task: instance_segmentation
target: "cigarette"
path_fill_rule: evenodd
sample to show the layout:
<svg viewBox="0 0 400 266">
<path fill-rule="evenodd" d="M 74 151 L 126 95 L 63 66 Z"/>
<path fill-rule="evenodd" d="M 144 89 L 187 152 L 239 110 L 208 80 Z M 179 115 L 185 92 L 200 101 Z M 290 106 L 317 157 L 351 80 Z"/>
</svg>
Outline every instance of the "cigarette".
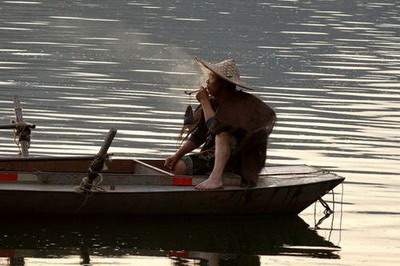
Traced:
<svg viewBox="0 0 400 266">
<path fill-rule="evenodd" d="M 196 93 L 200 91 L 202 89 L 198 89 L 198 90 L 189 91 L 185 90 L 184 93 L 187 95 L 193 95 L 191 94 Z"/>
</svg>

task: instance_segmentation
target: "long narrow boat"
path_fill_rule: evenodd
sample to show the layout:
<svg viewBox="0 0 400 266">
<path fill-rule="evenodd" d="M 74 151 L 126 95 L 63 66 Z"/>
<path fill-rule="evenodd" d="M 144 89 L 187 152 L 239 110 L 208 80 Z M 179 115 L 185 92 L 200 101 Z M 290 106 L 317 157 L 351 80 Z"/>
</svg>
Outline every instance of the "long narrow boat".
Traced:
<svg viewBox="0 0 400 266">
<path fill-rule="evenodd" d="M 176 176 L 163 169 L 163 160 L 155 160 L 115 159 L 106 161 L 107 170 L 103 170 L 99 179 L 90 192 L 83 192 L 78 189 L 82 181 L 88 174 L 88 169 L 94 157 L 65 157 L 61 158 L 51 157 L 6 158 L 0 159 L 0 211 L 4 213 L 37 214 L 118 214 L 141 215 L 214 214 L 272 214 L 278 213 L 297 214 L 342 182 L 344 178 L 329 172 L 305 165 L 299 166 L 283 166 L 265 167 L 261 173 L 257 186 L 250 188 L 240 187 L 240 176 L 227 173 L 224 177 L 224 188 L 219 190 L 199 191 L 194 188 L 196 184 L 206 179 L 207 176 Z"/>
</svg>

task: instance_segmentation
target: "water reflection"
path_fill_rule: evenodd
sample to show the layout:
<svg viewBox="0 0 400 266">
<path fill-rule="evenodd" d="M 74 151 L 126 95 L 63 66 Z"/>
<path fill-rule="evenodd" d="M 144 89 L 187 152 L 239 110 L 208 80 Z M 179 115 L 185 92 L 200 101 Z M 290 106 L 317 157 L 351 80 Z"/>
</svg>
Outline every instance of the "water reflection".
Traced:
<svg viewBox="0 0 400 266">
<path fill-rule="evenodd" d="M 238 217 L 175 217 L 129 218 L 107 219 L 103 217 L 74 219 L 56 219 L 34 220 L 27 222 L 23 219 L 14 218 L 10 221 L 0 223 L 2 234 L 0 238 L 0 255 L 10 257 L 13 262 L 31 258 L 52 259 L 55 263 L 57 259 L 68 258 L 81 258 L 81 263 L 89 263 L 92 257 L 99 257 L 130 258 L 131 264 L 139 258 L 135 256 L 166 257 L 178 263 L 185 261 L 190 261 L 205 265 L 260 265 L 259 255 L 270 256 L 274 255 L 297 256 L 331 259 L 338 259 L 339 247 L 320 236 L 301 219 L 295 216 L 280 216 L 276 217 L 262 216 Z"/>
</svg>

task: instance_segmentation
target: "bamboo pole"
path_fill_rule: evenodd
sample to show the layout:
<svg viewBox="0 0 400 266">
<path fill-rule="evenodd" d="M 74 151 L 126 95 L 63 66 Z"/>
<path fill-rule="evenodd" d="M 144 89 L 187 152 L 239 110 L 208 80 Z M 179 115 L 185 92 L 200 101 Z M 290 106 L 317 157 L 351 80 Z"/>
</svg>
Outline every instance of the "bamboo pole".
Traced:
<svg viewBox="0 0 400 266">
<path fill-rule="evenodd" d="M 28 157 L 29 155 L 30 140 L 31 128 L 24 122 L 23 118 L 22 109 L 19 98 L 18 96 L 14 96 L 13 100 L 14 100 L 15 117 L 16 117 L 15 123 L 16 125 L 16 134 L 17 134 L 20 151 L 22 157 Z"/>
<path fill-rule="evenodd" d="M 21 107 L 20 101 L 18 96 L 14 96 L 13 98 L 14 104 L 15 113 L 16 117 L 16 123 L 20 123 L 23 122 L 22 108 Z"/>
</svg>

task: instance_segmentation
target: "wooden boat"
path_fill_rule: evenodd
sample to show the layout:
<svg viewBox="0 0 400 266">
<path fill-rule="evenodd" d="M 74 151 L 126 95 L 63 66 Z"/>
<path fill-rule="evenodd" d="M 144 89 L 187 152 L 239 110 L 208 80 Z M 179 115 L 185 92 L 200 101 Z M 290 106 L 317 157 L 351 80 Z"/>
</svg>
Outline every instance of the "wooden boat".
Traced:
<svg viewBox="0 0 400 266">
<path fill-rule="evenodd" d="M 215 214 L 261 214 L 284 213 L 297 214 L 316 201 L 345 179 L 327 171 L 308 166 L 285 166 L 265 167 L 261 173 L 257 186 L 250 188 L 241 187 L 240 177 L 228 172 L 224 177 L 224 188 L 219 190 L 197 191 L 194 186 L 208 177 L 206 176 L 176 176 L 164 169 L 162 160 L 109 159 L 107 152 L 116 133 L 116 129 L 111 129 L 97 156 L 75 157 L 28 157 L 30 129 L 35 127 L 23 121 L 19 100 L 15 99 L 17 123 L 3 128 L 16 128 L 21 142 L 26 142 L 22 146 L 21 157 L 0 159 L 0 210 L 5 213 L 36 214 L 117 214 L 140 215 Z"/>
<path fill-rule="evenodd" d="M 80 184 L 82 179 L 88 175 L 87 170 L 94 157 L 73 157 L 67 158 L 33 157 L 31 158 L 11 158 L 0 159 L 0 211 L 8 213 L 63 214 L 130 214 L 135 215 L 172 214 L 252 214 L 285 213 L 297 214 L 342 182 L 344 178 L 323 170 L 308 166 L 283 166 L 265 167 L 261 173 L 257 186 L 252 188 L 246 188 L 240 187 L 240 177 L 233 174 L 225 174 L 224 179 L 224 189 L 208 191 L 198 191 L 193 186 L 204 180 L 207 176 L 175 176 L 166 172 L 162 167 L 163 160 L 156 160 L 114 159 L 107 162 L 108 169 L 102 172 L 102 181 L 95 190 L 88 193 L 77 192 L 77 188 Z"/>
</svg>

